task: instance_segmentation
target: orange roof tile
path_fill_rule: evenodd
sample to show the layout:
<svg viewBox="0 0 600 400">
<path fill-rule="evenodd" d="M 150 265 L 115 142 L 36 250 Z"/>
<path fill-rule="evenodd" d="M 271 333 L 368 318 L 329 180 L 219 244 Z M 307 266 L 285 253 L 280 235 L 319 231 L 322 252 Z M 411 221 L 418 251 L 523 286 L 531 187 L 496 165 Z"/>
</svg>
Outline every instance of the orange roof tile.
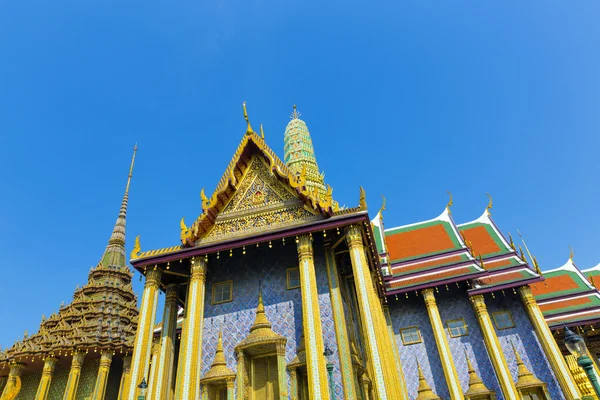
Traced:
<svg viewBox="0 0 600 400">
<path fill-rule="evenodd" d="M 514 272 L 508 273 L 500 275 L 494 275 L 486 277 L 480 278 L 480 282 L 485 285 L 493 285 L 498 283 L 509 282 L 521 279 L 527 277 L 523 275 L 523 271 L 516 271 Z"/>
<path fill-rule="evenodd" d="M 456 247 L 442 224 L 437 224 L 419 229 L 396 233 L 386 237 L 389 252 L 391 260 L 402 260 L 439 252 L 441 251 L 454 249 Z"/>
<path fill-rule="evenodd" d="M 539 305 L 540 311 L 545 312 L 550 311 L 556 309 L 560 309 L 584 304 L 591 303 L 590 297 L 581 297 L 574 299 L 568 299 L 560 301 L 556 301 L 548 304 L 543 304 Z"/>
<path fill-rule="evenodd" d="M 389 287 L 393 289 L 401 287 L 413 286 L 422 283 L 430 282 L 434 282 L 442 279 L 449 278 L 462 275 L 468 275 L 474 272 L 478 272 L 473 270 L 474 266 L 465 266 L 451 270 L 445 270 L 438 273 L 432 274 L 425 276 L 416 276 L 413 278 L 406 279 L 399 282 L 391 282 Z"/>
<path fill-rule="evenodd" d="M 416 263 L 412 265 L 392 268 L 392 271 L 395 275 L 400 273 L 404 274 L 409 272 L 422 270 L 431 267 L 447 265 L 460 262 L 465 261 L 461 255 L 456 255 L 448 257 L 440 258 Z"/>
<path fill-rule="evenodd" d="M 548 294 L 555 292 L 561 292 L 579 288 L 579 285 L 567 274 L 562 274 L 557 276 L 551 277 L 545 279 L 545 283 L 540 283 L 532 286 L 532 294 L 536 297 L 543 295 Z"/>
<path fill-rule="evenodd" d="M 501 250 L 498 245 L 490 235 L 484 226 L 478 226 L 462 230 L 461 230 L 466 240 L 471 242 L 475 253 L 483 255 L 495 253 L 499 252 Z"/>
</svg>

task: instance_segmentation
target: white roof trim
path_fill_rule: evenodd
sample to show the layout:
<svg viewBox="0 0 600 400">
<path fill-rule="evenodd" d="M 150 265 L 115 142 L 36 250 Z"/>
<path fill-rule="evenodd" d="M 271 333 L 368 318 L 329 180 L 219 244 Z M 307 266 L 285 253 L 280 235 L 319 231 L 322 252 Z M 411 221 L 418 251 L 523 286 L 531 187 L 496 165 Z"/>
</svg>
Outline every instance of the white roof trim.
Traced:
<svg viewBox="0 0 600 400">
<path fill-rule="evenodd" d="M 407 280 L 412 279 L 416 276 L 414 275 L 410 275 L 412 276 L 402 277 L 398 278 L 390 281 L 390 283 L 394 283 L 401 282 Z M 424 277 L 436 274 L 440 272 L 441 271 L 437 270 L 435 271 L 429 272 L 427 273 L 419 274 L 419 277 Z M 468 265 L 461 265 L 463 266 L 459 266 L 448 269 L 445 269 L 444 272 L 453 271 L 470 266 Z M 484 271 L 484 270 L 480 268 L 477 264 L 473 263 L 476 267 L 478 269 L 482 272 Z"/>
<path fill-rule="evenodd" d="M 438 255 L 434 257 L 430 258 L 426 260 L 420 259 L 412 261 L 408 263 L 402 265 L 392 266 L 392 269 L 401 269 L 405 267 L 414 265 L 419 264 L 425 262 L 435 261 L 456 256 L 458 254 L 441 254 L 443 255 Z M 466 252 L 467 257 L 468 255 L 468 260 L 460 261 L 462 262 L 471 261 L 475 261 L 475 259 L 471 256 L 469 252 Z"/>
<path fill-rule="evenodd" d="M 569 258 L 565 264 L 558 268 L 557 268 L 550 270 L 544 271 L 544 275 L 550 273 L 559 271 L 563 270 L 566 271 L 570 271 L 576 273 L 583 281 L 589 289 L 595 289 L 588 281 L 588 280 L 583 274 L 576 266 L 573 261 Z"/>
<path fill-rule="evenodd" d="M 581 298 L 588 297 L 591 295 L 596 296 L 594 297 L 600 298 L 600 294 L 596 293 L 588 293 L 584 294 L 580 294 L 576 296 L 571 297 L 567 299 L 563 298 L 557 299 L 550 299 L 545 301 L 543 300 L 538 302 L 539 305 L 543 305 L 550 304 L 558 302 L 563 302 L 569 300 L 573 300 Z"/>
<path fill-rule="evenodd" d="M 442 213 L 437 217 L 432 219 L 405 225 L 395 227 L 386 229 L 385 231 L 387 231 L 406 228 L 431 222 L 438 221 L 442 221 L 451 222 L 448 211 L 448 210 L 447 206 Z"/>
<path fill-rule="evenodd" d="M 580 271 L 585 274 L 585 273 L 589 272 L 600 271 L 600 263 L 596 266 Z"/>
<path fill-rule="evenodd" d="M 589 310 L 585 311 L 575 313 L 569 314 L 568 313 L 569 318 L 571 318 L 577 316 L 585 315 L 590 314 L 599 314 L 600 312 L 597 310 Z M 545 317 L 546 321 L 551 321 L 553 320 L 565 318 L 565 315 L 563 314 L 564 315 L 554 316 L 546 318 Z"/>
<path fill-rule="evenodd" d="M 495 230 L 505 247 L 512 250 L 510 243 L 507 242 L 503 234 L 498 230 L 493 222 L 490 217 L 490 212 L 489 214 L 487 207 L 482 215 L 478 218 L 472 221 L 466 223 L 458 224 L 457 227 L 459 228 L 468 225 L 476 223 L 481 223 L 489 225 Z"/>
</svg>

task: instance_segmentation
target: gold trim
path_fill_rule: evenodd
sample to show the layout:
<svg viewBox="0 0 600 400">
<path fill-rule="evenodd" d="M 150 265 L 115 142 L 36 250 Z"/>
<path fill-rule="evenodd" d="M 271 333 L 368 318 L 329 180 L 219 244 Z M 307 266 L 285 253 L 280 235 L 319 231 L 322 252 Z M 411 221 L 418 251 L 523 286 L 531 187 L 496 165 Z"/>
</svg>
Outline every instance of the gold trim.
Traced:
<svg viewBox="0 0 600 400">
<path fill-rule="evenodd" d="M 225 280 L 227 281 L 223 281 L 215 283 L 212 286 L 211 305 L 224 304 L 222 303 L 232 302 L 233 300 L 233 280 Z M 219 301 L 219 302 L 215 301 L 215 288 L 220 285 L 224 285 L 225 284 L 230 284 L 229 296 L 228 300 Z"/>
<path fill-rule="evenodd" d="M 291 290 L 296 289 L 301 287 L 300 282 L 300 271 L 299 267 L 292 267 L 294 268 L 290 268 L 286 269 L 286 280 L 287 290 Z M 298 285 L 296 286 L 291 286 L 290 281 L 290 273 L 292 270 L 296 270 L 298 273 Z"/>
<path fill-rule="evenodd" d="M 422 338 L 419 327 L 417 326 L 408 326 L 410 327 L 400 328 L 399 332 L 401 336 L 402 341 L 404 346 L 415 344 L 422 343 Z M 408 330 L 411 329 L 415 329 L 418 337 L 418 341 L 405 341 L 404 334 L 403 330 L 404 331 Z"/>
<path fill-rule="evenodd" d="M 446 321 L 446 326 L 450 337 L 455 338 L 469 335 L 468 325 L 466 323 L 465 319 L 461 317 L 461 318 L 449 320 Z M 456 321 L 462 321 L 464 325 L 465 331 L 465 333 L 463 334 L 454 335 L 451 330 L 450 325 L 450 323 L 454 322 L 458 322 Z"/>
<path fill-rule="evenodd" d="M 512 314 L 507 310 L 502 310 L 500 311 L 492 312 L 492 316 L 495 328 L 498 330 L 512 329 L 516 326 L 513 317 L 512 319 Z M 500 328 L 496 317 L 496 316 L 501 314 L 507 314 L 509 319 L 513 325 L 505 327 Z"/>
</svg>

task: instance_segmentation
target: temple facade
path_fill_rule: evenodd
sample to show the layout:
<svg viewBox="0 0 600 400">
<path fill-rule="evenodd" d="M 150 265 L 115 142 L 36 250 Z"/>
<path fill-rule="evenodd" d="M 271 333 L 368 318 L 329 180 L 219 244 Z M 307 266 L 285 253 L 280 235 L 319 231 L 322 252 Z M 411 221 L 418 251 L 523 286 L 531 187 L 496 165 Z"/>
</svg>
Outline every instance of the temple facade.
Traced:
<svg viewBox="0 0 600 400">
<path fill-rule="evenodd" d="M 38 332 L 19 341 L 0 355 L 0 400 L 28 399 L 138 399 L 147 384 L 146 400 L 270 400 L 347 399 L 374 400 L 433 399 L 502 400 L 581 399 L 594 393 L 581 371 L 561 344 L 561 327 L 575 325 L 592 345 L 600 317 L 600 295 L 593 280 L 600 268 L 580 272 L 571 259 L 566 266 L 543 274 L 533 256 L 526 256 L 509 235 L 504 235 L 492 217 L 492 198 L 477 220 L 457 224 L 452 217 L 452 197 L 436 218 L 395 228 L 384 223 L 385 205 L 370 215 L 364 190 L 358 190 L 357 207 L 340 207 L 318 166 L 310 133 L 295 107 L 284 133 L 284 156 L 281 160 L 265 142 L 264 132 L 254 132 L 244 106 L 246 130 L 224 174 L 210 196 L 201 189 L 202 213 L 191 222 L 181 218 L 178 244 L 146 251 L 138 235 L 129 263 L 146 278 L 139 308 L 130 284 L 132 273 L 125 260 L 124 237 L 129 181 L 117 223 L 101 262 L 91 270 L 87 285 L 76 290 L 73 302 L 43 321 Z M 600 346 L 589 346 L 595 363 Z M 158 308 L 159 293 L 165 293 L 164 307 Z"/>
</svg>

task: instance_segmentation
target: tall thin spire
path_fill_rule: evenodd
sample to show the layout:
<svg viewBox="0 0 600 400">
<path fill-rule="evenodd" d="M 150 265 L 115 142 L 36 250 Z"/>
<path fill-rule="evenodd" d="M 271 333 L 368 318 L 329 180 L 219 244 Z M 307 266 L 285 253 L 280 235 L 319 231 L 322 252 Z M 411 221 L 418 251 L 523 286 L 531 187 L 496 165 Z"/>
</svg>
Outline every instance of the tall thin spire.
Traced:
<svg viewBox="0 0 600 400">
<path fill-rule="evenodd" d="M 133 153 L 125 191 L 122 201 L 120 211 L 111 235 L 100 263 L 105 266 L 126 267 L 125 251 L 125 239 L 126 217 L 128 202 L 128 195 L 133 171 L 136 153 L 138 148 L 136 143 L 133 149 Z"/>
</svg>

